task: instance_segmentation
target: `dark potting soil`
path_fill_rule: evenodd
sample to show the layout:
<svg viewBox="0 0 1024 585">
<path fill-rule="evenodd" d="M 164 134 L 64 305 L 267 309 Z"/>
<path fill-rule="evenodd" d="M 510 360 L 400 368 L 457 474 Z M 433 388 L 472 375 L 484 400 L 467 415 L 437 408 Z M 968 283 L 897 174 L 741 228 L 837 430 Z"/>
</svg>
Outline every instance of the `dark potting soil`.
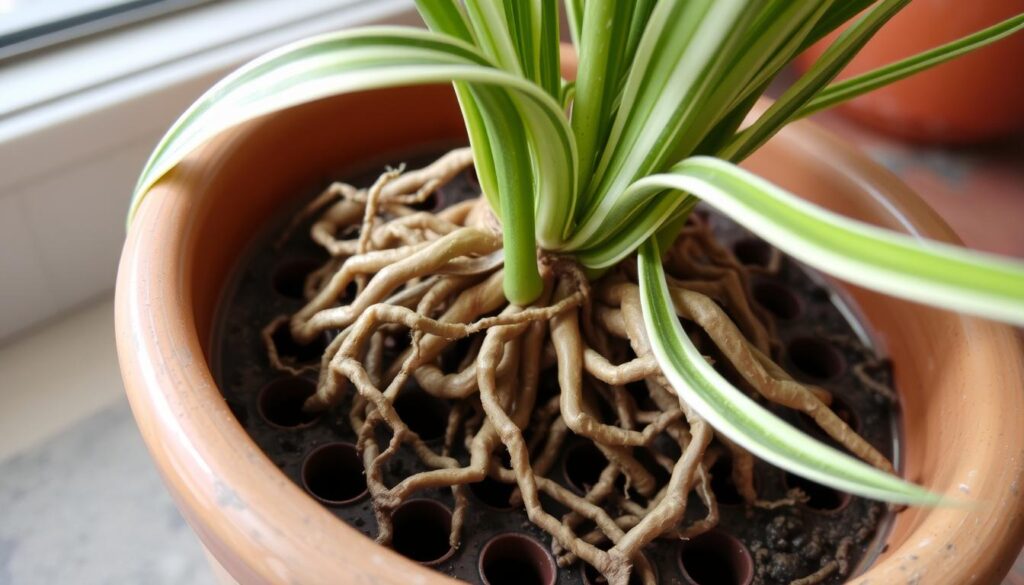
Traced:
<svg viewBox="0 0 1024 585">
<path fill-rule="evenodd" d="M 255 239 L 222 298 L 213 347 L 215 374 L 226 401 L 248 433 L 285 474 L 328 507 L 331 512 L 372 539 L 377 529 L 347 415 L 351 394 L 339 406 L 316 418 L 300 414 L 301 403 L 315 390 L 315 373 L 293 378 L 269 367 L 259 330 L 277 315 L 296 312 L 303 304 L 301 289 L 304 276 L 326 259 L 326 253 L 308 239 L 308 221 L 277 249 L 274 244 L 293 213 L 319 190 L 313 189 L 291 209 L 282 209 L 279 224 L 267 227 Z M 686 543 L 658 540 L 645 552 L 656 567 L 660 583 L 687 583 L 680 565 L 701 585 L 742 584 L 746 554 L 753 560 L 754 584 L 782 584 L 814 572 L 834 558 L 846 569 L 834 574 L 823 583 L 841 583 L 871 562 L 878 553 L 890 519 L 885 506 L 807 482 L 758 461 L 755 476 L 760 496 L 767 501 L 782 498 L 790 487 L 801 487 L 811 498 L 807 504 L 769 510 L 745 508 L 730 481 L 725 460 L 711 469 L 722 518 L 715 532 Z M 869 388 L 853 372 L 862 363 L 873 380 L 889 386 L 892 374 L 887 364 L 877 364 L 858 323 L 843 301 L 818 275 L 785 258 L 777 275 L 753 278 L 752 291 L 758 302 L 776 316 L 782 366 L 798 378 L 827 388 L 837 398 L 836 410 L 871 444 L 894 461 L 898 406 Z M 395 513 L 395 545 L 403 554 L 432 565 L 437 570 L 472 583 L 479 583 L 481 547 L 497 535 L 510 532 L 527 535 L 549 549 L 551 539 L 528 521 L 525 511 L 506 507 L 512 488 L 489 480 L 471 487 L 472 498 L 463 530 L 461 547 L 451 555 L 446 540 L 453 500 L 449 489 L 426 491 Z M 569 441 L 551 477 L 571 487 L 593 482 L 604 464 L 602 455 L 587 441 Z M 396 405 L 404 419 L 423 437 L 443 435 L 447 405 L 411 388 Z M 770 257 L 770 248 L 724 217 L 709 215 L 717 237 L 748 265 L 762 264 Z M 478 187 L 468 172 L 440 191 L 427 205 L 444 206 L 476 195 Z M 545 572 L 529 554 L 495 560 L 503 573 L 540 576 Z M 391 461 L 385 475 L 389 485 L 423 467 L 411 452 L 404 450 Z M 278 338 L 282 353 L 315 363 L 327 341 L 299 348 L 285 335 Z M 557 571 L 559 584 L 596 583 L 577 565 Z M 780 407 L 772 407 L 776 413 L 809 433 L 824 437 L 807 418 Z M 693 522 L 706 514 L 702 503 L 691 494 L 686 519 Z M 353 185 L 367 186 L 378 176 L 380 169 L 354 177 Z M 560 515 L 565 510 L 548 499 L 544 507 Z M 434 157 L 407 158 L 413 167 Z"/>
</svg>

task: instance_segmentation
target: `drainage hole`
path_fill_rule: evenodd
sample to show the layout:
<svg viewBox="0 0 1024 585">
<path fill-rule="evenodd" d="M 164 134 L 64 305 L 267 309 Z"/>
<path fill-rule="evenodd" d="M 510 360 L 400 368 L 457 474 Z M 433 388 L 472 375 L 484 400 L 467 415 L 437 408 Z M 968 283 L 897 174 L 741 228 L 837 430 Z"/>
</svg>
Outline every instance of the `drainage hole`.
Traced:
<svg viewBox="0 0 1024 585">
<path fill-rule="evenodd" d="M 301 473 L 303 485 L 312 496 L 326 505 L 344 505 L 353 503 L 363 497 L 367 492 L 363 463 L 355 446 L 350 443 L 337 442 L 324 445 L 311 452 L 303 463 Z"/>
<path fill-rule="evenodd" d="M 770 281 L 766 281 L 755 284 L 752 291 L 755 301 L 777 318 L 785 321 L 796 319 L 802 312 L 802 305 L 798 296 L 789 287 Z"/>
<path fill-rule="evenodd" d="M 479 560 L 479 571 L 484 585 L 554 585 L 558 573 L 553 559 L 547 549 L 534 539 L 517 533 L 505 533 L 495 537 L 484 545 Z"/>
<path fill-rule="evenodd" d="M 257 404 L 259 414 L 265 421 L 274 426 L 284 428 L 301 428 L 311 426 L 319 417 L 319 413 L 308 413 L 303 411 L 303 406 L 306 400 L 316 392 L 316 385 L 311 381 L 303 378 L 291 376 L 273 381 L 266 385 L 260 392 Z"/>
<path fill-rule="evenodd" d="M 512 483 L 504 483 L 486 476 L 482 481 L 470 484 L 469 489 L 477 499 L 486 505 L 492 508 L 504 510 L 512 509 L 511 497 L 517 486 Z"/>
<path fill-rule="evenodd" d="M 846 368 L 846 362 L 839 350 L 829 342 L 821 338 L 804 337 L 792 341 L 788 346 L 788 355 L 793 364 L 808 377 L 821 381 L 834 379 L 843 373 Z"/>
<path fill-rule="evenodd" d="M 409 385 L 404 388 L 395 401 L 394 405 L 397 412 L 406 425 L 424 441 L 429 441 L 442 438 L 445 434 L 449 412 L 447 405 L 441 400 L 430 395 L 415 385 Z"/>
<path fill-rule="evenodd" d="M 681 544 L 679 562 L 685 580 L 692 585 L 749 585 L 753 579 L 753 560 L 747 548 L 734 536 L 718 530 L 713 530 Z"/>
<path fill-rule="evenodd" d="M 328 344 L 328 335 L 319 335 L 310 343 L 303 345 L 294 340 L 289 330 L 287 323 L 282 323 L 272 335 L 274 344 L 280 358 L 284 362 L 288 362 L 304 364 L 310 364 L 319 362 Z"/>
<path fill-rule="evenodd" d="M 762 240 L 754 238 L 748 238 L 737 241 L 733 246 L 733 252 L 735 256 L 742 264 L 750 266 L 768 267 L 771 262 L 773 252 L 771 246 Z"/>
<path fill-rule="evenodd" d="M 846 507 L 851 499 L 851 495 L 787 472 L 785 479 L 787 489 L 798 488 L 810 498 L 805 505 L 812 510 L 825 513 L 836 512 Z"/>
<path fill-rule="evenodd" d="M 735 506 L 743 504 L 744 500 L 737 488 L 732 477 L 732 459 L 729 457 L 719 457 L 712 466 L 709 471 L 711 475 L 711 486 L 719 505 L 728 506 Z"/>
<path fill-rule="evenodd" d="M 277 293 L 287 298 L 301 300 L 305 298 L 304 293 L 305 283 L 308 275 L 320 267 L 320 263 L 310 258 L 292 258 L 284 261 L 274 269 L 272 277 L 272 286 Z"/>
<path fill-rule="evenodd" d="M 392 548 L 404 556 L 425 565 L 436 565 L 448 559 L 455 552 L 449 543 L 452 513 L 446 506 L 437 501 L 424 499 L 413 499 L 402 504 L 393 512 L 393 529 Z"/>
<path fill-rule="evenodd" d="M 608 461 L 600 450 L 593 443 L 587 442 L 575 445 L 568 450 L 563 461 L 563 472 L 566 480 L 574 490 L 580 493 L 586 493 L 591 487 L 597 483 L 603 470 L 607 467 Z"/>
</svg>

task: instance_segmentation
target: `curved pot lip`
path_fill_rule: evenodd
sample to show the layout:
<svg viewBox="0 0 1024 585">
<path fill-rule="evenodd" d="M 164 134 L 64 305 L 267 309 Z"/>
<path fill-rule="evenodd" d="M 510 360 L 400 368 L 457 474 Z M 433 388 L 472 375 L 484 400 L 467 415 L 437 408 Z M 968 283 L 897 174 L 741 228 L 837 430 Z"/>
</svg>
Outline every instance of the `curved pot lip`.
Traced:
<svg viewBox="0 0 1024 585">
<path fill-rule="evenodd" d="M 119 270 L 116 299 L 117 342 L 122 374 L 135 419 L 156 463 L 184 515 L 222 565 L 234 555 L 245 557 L 247 566 L 227 566 L 237 580 L 248 583 L 294 582 L 321 583 L 333 582 L 323 567 L 349 570 L 354 580 L 360 572 L 377 583 L 455 583 L 451 578 L 424 569 L 387 548 L 379 546 L 333 516 L 286 478 L 251 440 L 225 405 L 205 359 L 187 291 L 167 285 L 185 269 L 175 251 L 186 249 L 194 227 L 195 203 L 174 195 L 176 181 L 172 177 L 156 188 L 142 205 L 128 235 Z M 837 168 L 864 187 L 878 209 L 909 232 L 951 242 L 959 243 L 953 231 L 897 178 L 845 143 L 809 122 L 799 122 L 782 131 L 777 140 L 792 141 L 822 163 Z M 1020 503 L 1013 510 L 1015 516 L 989 532 L 991 556 L 1002 557 L 1021 543 Z M 1014 350 L 1020 354 L 1020 343 L 1012 328 L 958 315 L 965 328 L 984 328 L 988 333 L 1014 340 Z M 262 502 L 287 500 L 287 517 L 295 526 L 282 526 L 278 511 L 264 508 Z M 220 148 L 204 148 L 203 155 L 224 156 L 224 146 L 242 135 L 236 131 L 218 141 Z M 233 485 L 233 475 L 267 478 L 259 487 Z M 1009 567 L 1005 560 L 993 560 L 982 574 L 993 575 Z M 174 245 L 163 247 L 150 245 L 154 232 L 167 239 Z M 877 564 L 888 565 L 899 562 L 890 555 Z M 866 580 L 876 574 L 877 565 L 860 577 Z M 306 559 L 310 562 L 290 563 L 283 559 Z"/>
</svg>

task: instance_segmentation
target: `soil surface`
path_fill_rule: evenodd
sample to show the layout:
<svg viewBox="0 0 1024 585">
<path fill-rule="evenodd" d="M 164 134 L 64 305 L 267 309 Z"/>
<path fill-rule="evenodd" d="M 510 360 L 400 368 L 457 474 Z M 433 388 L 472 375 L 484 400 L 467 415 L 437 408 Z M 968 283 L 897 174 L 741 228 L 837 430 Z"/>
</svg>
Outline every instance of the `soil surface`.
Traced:
<svg viewBox="0 0 1024 585">
<path fill-rule="evenodd" d="M 274 316 L 300 309 L 303 276 L 326 259 L 326 253 L 309 240 L 306 223 L 279 247 L 274 245 L 293 211 L 318 192 L 318 188 L 295 200 L 295 208 L 282 210 L 279 224 L 267 227 L 255 237 L 222 300 L 213 344 L 215 372 L 224 397 L 246 431 L 287 476 L 303 487 L 303 464 L 317 448 L 335 442 L 355 442 L 347 417 L 349 398 L 321 417 L 302 421 L 288 405 L 288 392 L 274 394 L 264 390 L 268 385 L 310 387 L 270 368 L 258 332 Z M 742 506 L 725 473 L 715 473 L 721 520 L 718 530 L 742 541 L 754 562 L 754 584 L 782 584 L 810 574 L 835 559 L 840 569 L 822 583 L 841 583 L 871 561 L 881 548 L 881 537 L 887 530 L 889 514 L 883 505 L 809 484 L 758 460 L 755 477 L 762 500 L 782 499 L 788 487 L 802 487 L 811 497 L 807 504 L 768 510 L 749 510 Z M 858 365 L 883 386 L 891 383 L 890 367 L 875 360 L 846 304 L 816 274 L 785 258 L 777 274 L 753 279 L 754 296 L 775 315 L 781 346 L 775 357 L 794 377 L 826 387 L 840 400 L 837 409 L 867 441 L 892 460 L 897 430 L 897 406 L 854 374 Z M 522 510 L 501 507 L 508 491 L 490 484 L 475 487 L 459 550 L 433 568 L 472 583 L 482 582 L 477 562 L 483 545 L 500 533 L 517 531 L 550 546 L 549 537 L 531 524 Z M 732 552 L 712 542 L 689 556 L 679 542 L 657 541 L 646 550 L 663 583 L 686 583 L 679 565 L 685 557 L 688 571 L 703 585 L 736 583 L 726 564 Z M 709 216 L 717 236 L 746 264 L 764 263 L 771 249 L 725 218 Z M 422 393 L 398 409 L 422 436 L 431 428 L 443 430 L 448 407 Z M 372 538 L 377 528 L 369 499 L 364 495 L 353 502 L 325 504 L 333 514 Z M 588 461 L 587 442 L 567 443 L 562 461 L 551 476 L 570 486 L 562 471 L 577 478 L 587 476 L 596 463 Z M 472 176 L 462 175 L 427 204 L 446 205 L 475 195 L 479 190 Z M 338 503 L 360 493 L 361 467 L 353 465 L 351 478 L 335 478 L 331 500 Z M 422 467 L 412 453 L 402 451 L 388 470 L 390 484 Z M 587 582 L 579 564 L 558 570 L 557 582 L 565 585 Z M 772 409 L 807 432 L 816 432 L 812 422 L 784 408 Z M 323 347 L 290 348 L 298 357 L 315 363 Z M 704 516 L 706 510 L 692 494 L 686 519 L 693 521 Z M 451 492 L 446 489 L 420 495 L 452 507 Z M 369 186 L 382 168 L 347 179 L 354 185 Z M 412 168 L 434 157 L 409 158 Z M 408 556 L 425 555 L 422 542 Z M 312 371 L 304 377 L 315 385 L 316 375 Z M 306 485 L 332 480 L 313 477 Z M 561 508 L 549 500 L 544 504 L 557 512 Z M 419 523 L 416 531 L 428 531 L 426 524 Z M 331 469 L 343 469 L 335 459 Z"/>
</svg>

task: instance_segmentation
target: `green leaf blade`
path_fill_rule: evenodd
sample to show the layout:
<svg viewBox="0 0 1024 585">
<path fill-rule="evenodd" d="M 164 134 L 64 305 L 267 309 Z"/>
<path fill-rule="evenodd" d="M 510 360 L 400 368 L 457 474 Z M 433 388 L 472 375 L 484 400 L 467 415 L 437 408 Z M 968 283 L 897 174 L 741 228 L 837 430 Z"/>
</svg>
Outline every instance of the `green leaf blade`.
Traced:
<svg viewBox="0 0 1024 585">
<path fill-rule="evenodd" d="M 584 6 L 584 0 L 565 0 L 564 3 L 569 31 L 573 45 L 578 48 L 580 43 L 580 39 L 582 34 L 582 26 Z"/>
<path fill-rule="evenodd" d="M 468 18 L 471 27 L 475 34 L 477 46 L 499 67 L 511 73 L 522 76 L 524 75 L 517 47 L 517 40 L 511 35 L 512 24 L 508 20 L 508 14 L 505 9 L 507 2 L 496 0 L 466 0 L 465 5 Z"/>
<path fill-rule="evenodd" d="M 750 92 L 763 87 L 765 82 L 754 83 L 761 70 L 782 63 L 795 44 L 786 40 L 797 31 L 803 36 L 826 7 L 828 0 L 799 3 L 734 1 L 703 2 L 666 1 L 657 3 L 635 53 L 635 60 L 625 84 L 609 136 L 576 213 L 578 225 L 563 249 L 569 251 L 590 249 L 607 239 L 607 223 L 621 220 L 612 210 L 618 206 L 618 199 L 632 182 L 648 174 L 662 171 L 680 157 L 691 155 L 713 131 L 729 130 L 728 125 L 716 127 L 718 120 L 732 122 L 743 117 L 733 110 L 753 102 L 747 99 L 734 103 L 737 92 Z M 731 135 L 715 138 L 715 143 L 729 139 Z M 784 57 L 772 57 L 780 51 Z"/>
<path fill-rule="evenodd" d="M 1013 323 L 1024 325 L 1024 263 L 939 242 L 913 238 L 838 215 L 799 198 L 728 162 L 709 157 L 693 157 L 673 166 L 669 173 L 649 176 L 635 183 L 628 194 L 632 206 L 640 207 L 659 197 L 680 198 L 667 190 L 683 191 L 698 197 L 787 254 L 819 270 L 861 286 L 904 299 Z"/>
<path fill-rule="evenodd" d="M 464 11 L 457 0 L 416 0 L 417 9 L 430 30 L 441 32 L 470 44 L 474 44 L 474 38 Z"/>
<path fill-rule="evenodd" d="M 584 9 L 583 35 L 579 44 L 579 64 L 576 81 L 576 95 L 573 104 L 571 123 L 576 138 L 579 155 L 581 176 L 589 177 L 592 169 L 601 152 L 601 143 L 606 141 L 611 120 L 612 106 L 620 91 L 620 82 L 628 65 L 620 53 L 624 47 L 609 42 L 609 38 L 626 37 L 632 24 L 631 3 L 614 0 L 589 0 Z"/>
<path fill-rule="evenodd" d="M 497 181 L 501 185 L 500 210 L 503 223 L 503 246 L 505 258 L 505 275 L 503 284 L 506 297 L 513 304 L 526 305 L 532 302 L 541 294 L 543 286 L 536 260 L 536 245 L 534 237 L 534 188 L 531 167 L 532 163 L 524 128 L 517 121 L 515 107 L 508 96 L 499 92 L 486 92 L 475 89 L 475 100 L 485 106 L 482 111 L 489 112 L 502 111 L 505 115 L 484 115 L 485 126 L 489 136 L 502 136 L 502 140 L 492 141 L 493 157 Z"/>
<path fill-rule="evenodd" d="M 557 3 L 545 0 L 532 0 L 541 3 L 539 7 L 534 6 L 539 18 L 540 35 L 539 58 L 540 62 L 539 71 L 539 84 L 555 99 L 559 99 L 562 83 L 560 45 L 560 18 Z"/>
</svg>

